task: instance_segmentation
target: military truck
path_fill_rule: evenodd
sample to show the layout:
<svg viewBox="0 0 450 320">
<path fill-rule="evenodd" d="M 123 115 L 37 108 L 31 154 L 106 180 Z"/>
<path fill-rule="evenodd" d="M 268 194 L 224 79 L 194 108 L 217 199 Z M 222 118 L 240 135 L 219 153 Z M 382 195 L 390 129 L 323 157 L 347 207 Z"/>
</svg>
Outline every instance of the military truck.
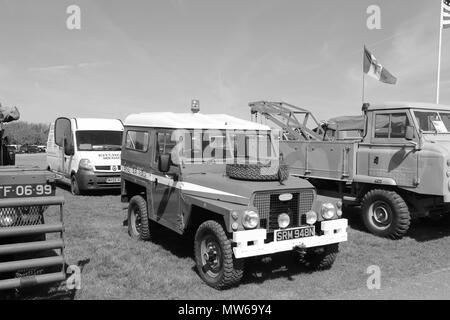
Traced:
<svg viewBox="0 0 450 320">
<path fill-rule="evenodd" d="M 450 106 L 409 102 L 395 102 L 376 104 L 364 104 L 362 110 L 363 121 L 354 118 L 339 129 L 338 121 L 318 122 L 309 110 L 281 102 L 260 101 L 249 103 L 254 121 L 265 119 L 283 130 L 280 146 L 280 150 L 293 175 L 308 179 L 317 189 L 320 194 L 341 198 L 344 204 L 361 206 L 363 221 L 368 230 L 376 235 L 396 239 L 402 238 L 408 231 L 411 218 L 447 214 L 450 208 Z M 340 137 L 339 131 L 362 132 L 344 138 Z"/>
<path fill-rule="evenodd" d="M 5 156 L 3 133 L 3 127 L 6 122 L 17 120 L 19 116 L 17 109 L 9 109 L 0 105 L 0 149 L 3 153 L 0 157 L 0 290 L 15 289 L 61 281 L 65 280 L 64 236 L 63 210 L 64 198 L 55 195 L 55 174 L 38 168 L 15 166 L 13 158 Z"/>
<path fill-rule="evenodd" d="M 347 220 L 341 218 L 341 203 L 316 194 L 314 187 L 308 181 L 289 177 L 286 166 L 279 163 L 279 153 L 275 146 L 278 139 L 269 127 L 222 114 L 156 112 L 129 115 L 124 122 L 124 137 L 122 149 L 122 202 L 128 202 L 128 232 L 133 238 L 145 240 L 164 235 L 164 231 L 155 233 L 155 226 L 162 226 L 162 230 L 171 230 L 184 236 L 194 235 L 195 262 L 200 276 L 210 287 L 224 289 L 238 284 L 242 277 L 246 257 L 265 256 L 287 251 L 298 252 L 303 263 L 312 269 L 329 269 L 336 258 L 339 243 L 347 240 Z M 256 149 L 265 151 L 252 156 Z"/>
</svg>

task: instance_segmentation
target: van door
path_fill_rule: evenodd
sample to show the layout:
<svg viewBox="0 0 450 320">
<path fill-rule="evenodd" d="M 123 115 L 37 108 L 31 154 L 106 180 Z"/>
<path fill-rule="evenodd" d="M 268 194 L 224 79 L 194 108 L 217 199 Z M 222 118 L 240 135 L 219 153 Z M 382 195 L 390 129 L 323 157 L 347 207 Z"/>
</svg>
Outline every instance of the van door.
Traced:
<svg viewBox="0 0 450 320">
<path fill-rule="evenodd" d="M 154 179 L 152 183 L 153 207 L 155 211 L 156 217 L 162 224 L 166 224 L 178 230 L 183 230 L 183 220 L 180 211 L 180 191 L 177 187 L 177 178 L 180 173 L 179 167 L 175 165 L 171 165 L 169 172 L 163 173 L 158 170 L 158 160 L 160 155 L 169 153 L 170 154 L 176 143 L 172 139 L 172 130 L 159 129 L 156 133 L 156 146 L 153 159 L 152 172 Z"/>
<path fill-rule="evenodd" d="M 70 119 L 64 118 L 58 118 L 55 122 L 55 143 L 58 148 L 59 160 L 59 164 L 57 164 L 57 171 L 63 174 L 67 177 L 70 177 L 73 158 L 75 152 L 74 145 L 74 140 L 71 123 Z"/>
</svg>

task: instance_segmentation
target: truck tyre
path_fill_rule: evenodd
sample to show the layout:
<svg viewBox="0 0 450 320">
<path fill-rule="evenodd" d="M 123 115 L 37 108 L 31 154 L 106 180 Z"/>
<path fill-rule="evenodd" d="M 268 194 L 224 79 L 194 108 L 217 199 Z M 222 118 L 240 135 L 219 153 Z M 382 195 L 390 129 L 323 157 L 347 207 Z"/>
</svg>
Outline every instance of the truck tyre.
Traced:
<svg viewBox="0 0 450 320">
<path fill-rule="evenodd" d="M 337 243 L 321 247 L 308 249 L 306 253 L 302 259 L 304 266 L 308 269 L 314 271 L 326 270 L 331 268 L 336 258 L 339 251 L 339 244 Z"/>
<path fill-rule="evenodd" d="M 147 202 L 141 195 L 137 195 L 132 197 L 129 203 L 128 208 L 128 233 L 133 239 L 146 241 L 151 239 L 150 222 L 148 217 L 147 206 Z"/>
<path fill-rule="evenodd" d="M 231 242 L 226 235 L 224 230 L 218 222 L 210 220 L 201 224 L 196 233 L 194 243 L 195 258 L 197 269 L 202 279 L 210 286 L 216 289 L 221 290 L 236 286 L 238 285 L 242 278 L 244 269 L 244 260 L 234 258 Z"/>
<path fill-rule="evenodd" d="M 74 195 L 81 195 L 81 191 L 79 187 L 78 181 L 75 174 L 72 174 L 71 177 L 71 193 Z"/>
<path fill-rule="evenodd" d="M 409 229 L 411 217 L 407 204 L 400 195 L 393 191 L 379 189 L 375 189 L 368 192 L 364 197 L 362 201 L 362 206 L 363 220 L 366 227 L 370 232 L 378 236 L 393 239 L 401 239 Z"/>
<path fill-rule="evenodd" d="M 273 167 L 265 165 L 259 164 L 227 164 L 226 167 L 226 175 L 233 179 L 239 180 L 258 181 L 284 181 L 289 177 L 289 173 L 288 166 L 284 164 L 281 164 L 278 166 Z"/>
</svg>

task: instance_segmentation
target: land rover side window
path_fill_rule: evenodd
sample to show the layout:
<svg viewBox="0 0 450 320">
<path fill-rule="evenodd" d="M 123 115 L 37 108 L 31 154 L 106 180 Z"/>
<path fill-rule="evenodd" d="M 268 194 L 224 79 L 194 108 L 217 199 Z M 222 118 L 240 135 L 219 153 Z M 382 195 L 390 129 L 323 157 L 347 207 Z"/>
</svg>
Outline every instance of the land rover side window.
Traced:
<svg viewBox="0 0 450 320">
<path fill-rule="evenodd" d="M 406 131 L 406 127 L 410 125 L 408 118 L 406 113 L 393 113 L 389 114 L 376 114 L 375 125 L 375 138 L 389 138 L 398 139 L 405 138 Z"/>
<path fill-rule="evenodd" d="M 375 138 L 388 138 L 389 136 L 389 114 L 378 114 L 376 115 L 375 126 Z"/>
<path fill-rule="evenodd" d="M 142 152 L 148 152 L 149 136 L 148 132 L 138 131 L 129 130 L 128 132 L 127 130 L 126 143 L 126 148 Z"/>
<path fill-rule="evenodd" d="M 156 162 L 160 154 L 164 154 L 171 153 L 172 150 L 176 144 L 176 141 L 172 141 L 172 135 L 173 131 L 168 131 L 164 132 L 158 132 L 157 135 L 157 145 L 156 160 L 155 158 Z"/>
</svg>

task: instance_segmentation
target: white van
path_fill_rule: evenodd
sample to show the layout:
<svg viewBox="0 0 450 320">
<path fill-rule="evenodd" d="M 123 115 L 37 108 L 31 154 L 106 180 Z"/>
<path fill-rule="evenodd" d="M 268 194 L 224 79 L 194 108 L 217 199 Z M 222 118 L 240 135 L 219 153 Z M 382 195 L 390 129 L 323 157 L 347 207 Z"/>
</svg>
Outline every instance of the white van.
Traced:
<svg viewBox="0 0 450 320">
<path fill-rule="evenodd" d="M 120 162 L 123 128 L 122 120 L 112 119 L 82 118 L 70 118 L 59 117 L 50 127 L 47 144 L 47 161 L 48 169 L 57 173 L 63 176 L 62 180 L 70 184 L 72 193 L 78 195 L 87 190 L 109 189 L 120 188 L 121 184 L 120 172 L 121 174 Z"/>
</svg>

